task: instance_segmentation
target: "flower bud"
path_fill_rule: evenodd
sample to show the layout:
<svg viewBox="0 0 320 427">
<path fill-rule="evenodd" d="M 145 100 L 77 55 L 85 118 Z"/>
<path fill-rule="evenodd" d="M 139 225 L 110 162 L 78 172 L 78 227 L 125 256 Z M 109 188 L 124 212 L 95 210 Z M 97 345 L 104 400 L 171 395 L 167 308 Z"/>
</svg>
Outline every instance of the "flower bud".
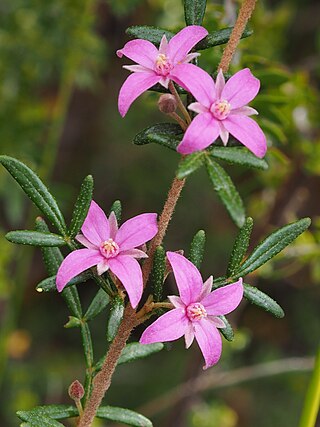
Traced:
<svg viewBox="0 0 320 427">
<path fill-rule="evenodd" d="M 74 380 L 70 386 L 69 385 L 68 393 L 71 399 L 76 400 L 74 401 L 82 399 L 84 395 L 84 389 L 81 383 L 77 380 Z"/>
<path fill-rule="evenodd" d="M 162 113 L 169 114 L 170 114 L 176 111 L 177 107 L 177 102 L 173 94 L 164 94 L 162 95 L 161 95 L 158 101 L 158 105 L 159 109 Z"/>
</svg>

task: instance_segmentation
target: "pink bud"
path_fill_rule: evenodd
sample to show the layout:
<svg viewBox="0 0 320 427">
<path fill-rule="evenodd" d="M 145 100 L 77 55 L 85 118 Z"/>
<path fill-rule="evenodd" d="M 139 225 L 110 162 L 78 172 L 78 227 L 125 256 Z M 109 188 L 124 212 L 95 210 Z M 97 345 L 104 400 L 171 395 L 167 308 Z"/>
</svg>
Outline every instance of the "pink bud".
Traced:
<svg viewBox="0 0 320 427">
<path fill-rule="evenodd" d="M 77 380 L 74 380 L 70 386 L 69 385 L 68 393 L 71 399 L 75 400 L 79 400 L 83 398 L 84 394 L 84 389 L 81 383 Z"/>
<path fill-rule="evenodd" d="M 169 114 L 170 114 L 176 111 L 177 107 L 177 102 L 175 98 L 172 94 L 163 94 L 165 95 L 161 95 L 158 101 L 158 105 L 159 109 L 162 113 Z"/>
</svg>

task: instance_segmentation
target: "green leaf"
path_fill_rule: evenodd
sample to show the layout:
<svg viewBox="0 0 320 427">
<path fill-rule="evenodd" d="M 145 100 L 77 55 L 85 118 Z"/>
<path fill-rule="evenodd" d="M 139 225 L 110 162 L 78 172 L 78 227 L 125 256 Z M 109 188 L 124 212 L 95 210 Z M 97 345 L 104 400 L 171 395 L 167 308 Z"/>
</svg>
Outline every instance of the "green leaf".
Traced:
<svg viewBox="0 0 320 427">
<path fill-rule="evenodd" d="M 41 249 L 43 258 L 48 272 L 52 276 L 56 274 L 63 260 L 63 256 L 59 248 L 55 247 L 42 247 Z M 69 309 L 74 316 L 80 318 L 82 317 L 82 311 L 81 304 L 78 292 L 76 286 L 71 286 L 71 287 L 64 289 L 61 294 L 65 300 Z M 44 220 L 39 216 L 36 220 L 36 230 L 44 233 L 49 231 L 48 227 Z"/>
<path fill-rule="evenodd" d="M 40 210 L 50 221 L 54 225 L 55 225 L 61 234 L 65 235 L 66 231 L 66 225 L 62 214 L 55 200 L 46 187 L 35 173 L 23 163 L 15 159 L 8 156 L 0 156 L 0 162 L 8 171 L 17 182 L 22 189 Z"/>
<path fill-rule="evenodd" d="M 137 38 L 147 40 L 156 45 L 160 45 L 161 40 L 164 34 L 166 35 L 168 41 L 176 34 L 168 30 L 157 27 L 149 26 L 132 26 L 128 28 L 127 27 L 126 34 L 128 35 L 132 38 Z"/>
<path fill-rule="evenodd" d="M 54 421 L 78 416 L 78 411 L 75 407 L 67 405 L 48 405 L 44 406 L 40 406 L 36 407 L 29 411 L 18 411 L 17 415 L 22 421 L 26 421 L 32 426 L 38 427 L 53 426 L 51 427 L 59 426 L 63 425 Z M 43 422 L 43 424 L 40 423 Z M 48 423 L 51 422 L 51 424 Z"/>
<path fill-rule="evenodd" d="M 227 341 L 231 341 L 230 342 L 234 340 L 234 333 L 232 328 L 225 316 L 221 315 L 217 317 L 219 317 L 224 322 L 226 326 L 223 328 L 219 328 L 219 330 Z"/>
<path fill-rule="evenodd" d="M 36 290 L 39 292 L 52 292 L 57 291 L 56 284 L 56 275 L 54 275 L 47 278 L 42 281 L 36 286 Z M 83 283 L 92 278 L 91 271 L 87 271 L 82 273 L 70 280 L 64 289 L 68 288 L 68 287 Z"/>
<path fill-rule="evenodd" d="M 220 45 L 225 44 L 228 42 L 233 29 L 233 27 L 229 27 L 229 28 L 222 29 L 208 34 L 208 35 L 195 46 L 196 51 L 200 50 L 204 50 L 212 47 Z M 243 33 L 240 39 L 248 37 L 253 34 L 253 30 L 246 29 Z"/>
<path fill-rule="evenodd" d="M 112 205 L 110 209 L 110 213 L 113 212 L 115 213 L 118 223 L 121 221 L 122 211 L 122 207 L 121 202 L 120 200 L 116 200 Z"/>
<path fill-rule="evenodd" d="M 91 303 L 84 316 L 84 320 L 87 321 L 91 320 L 101 313 L 109 303 L 110 299 L 108 295 L 103 289 L 99 289 L 99 290 L 93 299 Z"/>
<path fill-rule="evenodd" d="M 242 200 L 233 183 L 231 179 L 220 165 L 215 162 L 211 158 L 207 157 L 206 161 L 207 171 L 210 179 L 212 183 L 215 190 L 228 211 L 232 219 L 238 227 L 242 227 L 245 221 L 245 211 L 244 206 Z"/>
<path fill-rule="evenodd" d="M 155 302 L 161 301 L 163 296 L 163 288 L 164 276 L 166 268 L 166 257 L 164 248 L 162 246 L 158 246 L 155 251 L 152 271 L 150 277 L 150 281 L 153 297 Z"/>
<path fill-rule="evenodd" d="M 184 0 L 184 7 L 185 21 L 187 26 L 190 25 L 202 25 L 203 19 L 205 14 L 206 6 L 206 0 Z"/>
<path fill-rule="evenodd" d="M 81 327 L 82 321 L 78 318 L 73 316 L 69 316 L 69 320 L 68 321 L 64 326 L 64 328 L 70 329 L 69 328 Z"/>
<path fill-rule="evenodd" d="M 198 151 L 183 158 L 178 167 L 177 176 L 178 179 L 182 179 L 186 177 L 198 169 L 203 165 L 205 160 L 206 154 L 204 151 Z"/>
<path fill-rule="evenodd" d="M 205 231 L 203 230 L 199 230 L 194 236 L 190 246 L 189 260 L 199 269 L 200 269 L 202 262 L 203 258 L 206 239 Z"/>
<path fill-rule="evenodd" d="M 63 424 L 62 424 L 55 420 L 47 416 L 47 415 L 36 412 L 30 411 L 19 411 L 18 410 L 17 415 L 22 421 L 26 421 L 28 426 L 33 427 L 63 427 Z"/>
<path fill-rule="evenodd" d="M 126 345 L 122 352 L 120 357 L 118 361 L 118 365 L 130 362 L 139 359 L 147 357 L 152 354 L 161 351 L 164 347 L 163 343 L 146 344 L 142 344 L 134 342 Z"/>
<path fill-rule="evenodd" d="M 209 153 L 211 157 L 219 159 L 227 162 L 231 164 L 237 164 L 249 167 L 250 168 L 254 168 L 263 170 L 267 170 L 269 166 L 267 162 L 263 159 L 258 158 L 252 153 L 248 149 L 240 147 L 213 147 Z"/>
<path fill-rule="evenodd" d="M 152 427 L 152 422 L 148 419 L 142 415 L 135 412 L 127 409 L 109 406 L 103 406 L 98 409 L 97 413 L 97 417 L 100 418 L 113 421 L 115 422 L 122 423 L 132 426 L 139 427 Z"/>
<path fill-rule="evenodd" d="M 119 295 L 115 296 L 111 302 L 111 306 L 110 311 L 107 327 L 107 339 L 109 342 L 113 340 L 117 333 L 120 324 L 123 317 L 124 309 L 124 302 L 123 300 Z"/>
<path fill-rule="evenodd" d="M 66 241 L 60 236 L 52 233 L 45 233 L 36 231 L 26 230 L 18 230 L 16 231 L 12 231 L 7 233 L 5 237 L 9 241 L 13 243 L 20 244 L 36 246 L 49 247 L 56 247 L 66 245 Z"/>
<path fill-rule="evenodd" d="M 88 175 L 84 180 L 81 186 L 79 194 L 75 204 L 71 221 L 70 230 L 69 234 L 71 238 L 74 238 L 79 232 L 81 228 L 88 213 L 93 194 L 93 189 L 94 183 L 92 175 Z"/>
<path fill-rule="evenodd" d="M 227 269 L 227 275 L 228 277 L 232 276 L 240 265 L 246 253 L 248 248 L 253 227 L 253 220 L 251 217 L 247 217 L 245 223 L 240 230 L 234 244 L 232 251 Z"/>
<path fill-rule="evenodd" d="M 258 289 L 254 287 L 244 283 L 244 297 L 252 303 L 258 306 L 268 312 L 274 315 L 275 317 L 280 318 L 284 317 L 284 312 L 280 305 L 276 302 L 270 297 Z"/>
<path fill-rule="evenodd" d="M 257 269 L 280 252 L 293 241 L 310 226 L 311 222 L 310 218 L 305 218 L 287 225 L 279 229 L 271 234 L 256 247 L 250 255 L 238 269 L 235 274 L 238 277 L 244 276 Z"/>
<path fill-rule="evenodd" d="M 156 143 L 162 145 L 175 151 L 177 146 L 180 142 L 182 138 L 183 134 L 182 130 L 179 125 L 171 123 L 161 123 L 149 127 L 145 129 L 136 135 L 133 142 L 137 145 L 143 145 L 151 143 Z"/>
</svg>

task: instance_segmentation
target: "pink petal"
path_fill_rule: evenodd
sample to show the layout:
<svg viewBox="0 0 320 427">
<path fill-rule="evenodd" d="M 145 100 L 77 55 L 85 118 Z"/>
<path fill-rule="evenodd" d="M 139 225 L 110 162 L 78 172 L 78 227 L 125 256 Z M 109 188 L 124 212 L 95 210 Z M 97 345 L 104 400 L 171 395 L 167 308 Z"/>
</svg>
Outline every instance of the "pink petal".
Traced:
<svg viewBox="0 0 320 427">
<path fill-rule="evenodd" d="M 185 341 L 186 349 L 188 349 L 192 344 L 195 336 L 194 331 L 193 323 L 191 322 L 189 322 L 189 324 L 186 330 L 185 335 Z"/>
<path fill-rule="evenodd" d="M 165 33 L 162 37 L 159 48 L 159 53 L 162 54 L 167 55 L 168 41 L 166 36 Z"/>
<path fill-rule="evenodd" d="M 176 64 L 184 60 L 186 56 L 193 47 L 209 33 L 204 27 L 193 25 L 192 26 L 188 26 L 179 31 L 175 36 L 170 39 L 169 44 L 168 54 L 172 63 Z"/>
<path fill-rule="evenodd" d="M 234 310 L 240 303 L 242 299 L 243 295 L 243 290 L 242 279 L 240 278 L 237 282 L 217 289 L 212 292 L 202 300 L 201 299 L 201 303 L 205 308 L 207 314 L 212 316 L 223 315 L 227 314 Z"/>
<path fill-rule="evenodd" d="M 242 106 L 244 107 L 235 108 L 237 109 L 232 109 L 230 112 L 231 115 L 244 115 L 248 116 L 253 115 L 257 115 L 259 114 L 258 111 L 251 107 L 247 106 Z"/>
<path fill-rule="evenodd" d="M 120 90 L 118 101 L 118 108 L 121 115 L 123 117 L 125 116 L 129 108 L 136 98 L 155 84 L 160 81 L 161 76 L 157 76 L 155 73 L 151 74 L 151 73 L 138 72 L 130 75 L 125 81 Z"/>
<path fill-rule="evenodd" d="M 123 55 L 137 63 L 148 68 L 153 69 L 155 64 L 155 62 L 159 53 L 157 49 L 151 42 L 141 39 L 131 40 L 131 41 L 127 42 L 123 48 L 117 51 L 117 56 L 121 58 Z"/>
<path fill-rule="evenodd" d="M 205 365 L 202 369 L 206 369 L 217 363 L 219 361 L 222 351 L 222 340 L 219 332 L 215 326 L 207 319 L 204 318 L 199 321 L 193 323 L 195 332 L 195 337 L 198 343 L 205 360 Z"/>
<path fill-rule="evenodd" d="M 190 53 L 187 55 L 186 56 L 184 60 L 183 59 L 183 63 L 188 63 L 195 59 L 196 58 L 197 58 L 202 54 L 195 52 L 194 53 Z"/>
<path fill-rule="evenodd" d="M 81 230 L 84 236 L 93 244 L 99 247 L 102 242 L 110 238 L 109 229 L 109 223 L 105 214 L 96 202 L 92 201 L 86 218 L 82 226 Z"/>
<path fill-rule="evenodd" d="M 199 296 L 201 292 L 203 282 L 200 273 L 196 267 L 187 259 L 183 256 L 174 252 L 167 252 L 166 254 L 169 261 L 171 265 L 179 291 L 181 299 L 185 305 L 198 301 Z"/>
<path fill-rule="evenodd" d="M 209 111 L 207 107 L 198 102 L 196 102 L 189 104 L 188 107 L 189 110 L 195 112 L 199 114 L 208 112 Z"/>
<path fill-rule="evenodd" d="M 141 337 L 139 342 L 142 344 L 147 344 L 159 342 L 173 341 L 182 337 L 185 333 L 188 326 L 189 322 L 185 314 L 184 310 L 178 309 L 174 309 L 169 311 L 160 317 L 145 330 Z"/>
<path fill-rule="evenodd" d="M 169 301 L 173 304 L 175 308 L 180 308 L 185 309 L 185 305 L 182 301 L 180 297 L 176 296 L 168 296 Z"/>
<path fill-rule="evenodd" d="M 222 70 L 220 69 L 217 76 L 216 83 L 216 91 L 217 99 L 221 99 L 221 95 L 225 85 L 225 79 Z"/>
<path fill-rule="evenodd" d="M 220 328 L 225 328 L 226 326 L 223 320 L 220 318 L 216 316 L 208 316 L 207 318 L 215 327 Z"/>
<path fill-rule="evenodd" d="M 116 236 L 116 241 L 120 248 L 120 251 L 131 249 L 141 245 L 146 242 L 152 239 L 156 235 L 158 230 L 157 221 L 157 213 L 146 213 L 134 217 L 122 224 Z"/>
<path fill-rule="evenodd" d="M 265 155 L 267 148 L 267 143 L 266 138 L 263 132 L 257 123 L 253 120 L 247 116 L 229 115 L 223 122 L 226 129 L 237 139 L 258 157 L 261 158 Z"/>
<path fill-rule="evenodd" d="M 192 64 L 181 64 L 176 66 L 170 73 L 171 79 L 184 88 L 190 92 L 191 92 L 195 99 L 208 108 L 210 108 L 212 104 L 216 99 L 216 91 L 214 82 L 210 75 L 199 67 Z"/>
<path fill-rule="evenodd" d="M 103 258 L 99 251 L 90 249 L 79 249 L 69 254 L 63 261 L 57 273 L 56 283 L 58 291 L 61 292 L 70 280 L 77 276 L 79 274 L 91 267 L 98 264 Z"/>
<path fill-rule="evenodd" d="M 251 71 L 247 68 L 238 72 L 229 79 L 226 83 L 221 95 L 221 99 L 226 99 L 231 105 L 232 109 L 238 108 L 243 106 L 249 103 L 256 96 L 259 91 L 260 87 L 260 81 L 252 75 Z"/>
<path fill-rule="evenodd" d="M 189 126 L 186 131 L 181 142 L 177 147 L 177 151 L 182 154 L 189 154 L 206 148 L 210 145 L 216 140 L 219 135 L 220 129 L 219 125 L 218 120 L 214 119 L 211 113 L 206 113 L 200 114 L 194 118 Z"/>
<path fill-rule="evenodd" d="M 109 258 L 108 261 L 110 269 L 117 277 L 121 282 L 128 294 L 129 299 L 132 307 L 136 308 L 141 298 L 143 291 L 143 284 L 142 273 L 140 265 L 135 259 L 129 256 L 123 255 L 119 255 L 113 258 Z"/>
<path fill-rule="evenodd" d="M 104 259 L 101 260 L 97 266 L 97 273 L 99 276 L 103 274 L 104 273 L 109 270 L 109 265 L 108 260 L 104 258 Z"/>
<path fill-rule="evenodd" d="M 223 121 L 219 121 L 220 132 L 219 135 L 225 147 L 227 145 L 229 138 L 229 133 L 226 129 L 223 123 Z"/>
<path fill-rule="evenodd" d="M 146 258 L 148 258 L 148 256 L 144 251 L 137 249 L 130 249 L 121 252 L 121 255 L 127 255 L 133 257 L 137 259 Z"/>
<path fill-rule="evenodd" d="M 118 231 L 118 224 L 116 216 L 114 212 L 112 211 L 109 216 L 108 221 L 109 221 L 110 233 L 110 237 L 114 240 L 116 235 Z"/>
<path fill-rule="evenodd" d="M 123 68 L 129 71 L 134 72 L 143 72 L 153 74 L 153 70 L 150 70 L 150 69 L 140 65 L 125 65 L 121 68 Z"/>
<path fill-rule="evenodd" d="M 98 246 L 93 244 L 81 234 L 79 234 L 74 238 L 84 246 L 89 249 L 99 249 L 99 247 Z"/>
<path fill-rule="evenodd" d="M 205 297 L 211 293 L 213 284 L 213 276 L 210 276 L 203 284 L 200 296 L 199 297 L 199 301 L 204 299 Z"/>
</svg>

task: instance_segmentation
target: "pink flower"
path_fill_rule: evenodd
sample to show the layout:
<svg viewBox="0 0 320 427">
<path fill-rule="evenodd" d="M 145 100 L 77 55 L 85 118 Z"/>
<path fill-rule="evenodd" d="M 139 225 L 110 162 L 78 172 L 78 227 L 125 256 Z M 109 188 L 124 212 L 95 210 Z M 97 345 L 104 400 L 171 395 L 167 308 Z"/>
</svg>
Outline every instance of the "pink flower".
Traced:
<svg viewBox="0 0 320 427">
<path fill-rule="evenodd" d="M 265 155 L 267 147 L 266 138 L 258 124 L 248 116 L 258 114 L 256 110 L 246 105 L 257 95 L 261 84 L 258 79 L 254 77 L 248 68 L 241 70 L 231 77 L 226 84 L 222 71 L 220 70 L 215 83 L 209 74 L 200 68 L 191 64 L 185 65 L 181 64 L 172 71 L 172 79 L 192 93 L 198 102 L 190 104 L 188 108 L 198 114 L 191 123 L 177 149 L 182 154 L 189 154 L 206 148 L 220 136 L 224 144 L 227 144 L 230 133 L 257 156 L 261 158 Z"/>
<path fill-rule="evenodd" d="M 139 342 L 145 344 L 176 340 L 184 335 L 185 338 L 186 348 L 190 347 L 195 337 L 203 354 L 205 361 L 205 369 L 217 363 L 221 355 L 222 347 L 222 342 L 220 334 L 217 328 L 221 328 L 225 327 L 224 322 L 217 316 L 227 314 L 234 310 L 240 303 L 243 295 L 242 278 L 237 282 L 218 289 L 211 292 L 212 286 L 212 275 L 204 284 L 198 270 L 194 265 L 183 256 L 173 252 L 167 252 L 167 257 L 172 267 L 180 294 L 180 297 L 176 296 L 169 296 L 169 299 L 175 308 L 161 316 L 145 330 Z"/>
<path fill-rule="evenodd" d="M 122 283 L 128 294 L 132 307 L 136 308 L 141 298 L 143 290 L 143 284 L 141 268 L 136 258 L 144 258 L 148 256 L 142 251 L 136 248 L 153 238 L 156 234 L 158 230 L 157 225 L 157 214 L 153 213 L 142 214 L 125 221 L 118 230 L 117 220 L 113 211 L 108 219 L 101 208 L 92 200 L 88 214 L 84 222 L 81 230 L 83 234 L 76 236 L 77 240 L 87 248 L 75 250 L 66 257 L 59 268 L 57 275 L 56 283 L 58 291 L 61 292 L 70 280 L 85 270 L 96 265 L 98 274 L 101 275 L 109 269 Z"/>
<path fill-rule="evenodd" d="M 119 111 L 122 117 L 124 117 L 132 103 L 137 97 L 157 83 L 159 83 L 167 89 L 170 79 L 175 80 L 171 74 L 177 64 L 185 63 L 189 62 L 201 54 L 188 52 L 209 33 L 202 26 L 187 26 L 179 32 L 168 42 L 164 34 L 162 38 L 159 49 L 149 41 L 138 39 L 127 42 L 123 48 L 117 51 L 117 55 L 121 58 L 123 55 L 140 64 L 123 67 L 133 72 L 124 83 L 120 90 L 118 104 Z"/>
</svg>

